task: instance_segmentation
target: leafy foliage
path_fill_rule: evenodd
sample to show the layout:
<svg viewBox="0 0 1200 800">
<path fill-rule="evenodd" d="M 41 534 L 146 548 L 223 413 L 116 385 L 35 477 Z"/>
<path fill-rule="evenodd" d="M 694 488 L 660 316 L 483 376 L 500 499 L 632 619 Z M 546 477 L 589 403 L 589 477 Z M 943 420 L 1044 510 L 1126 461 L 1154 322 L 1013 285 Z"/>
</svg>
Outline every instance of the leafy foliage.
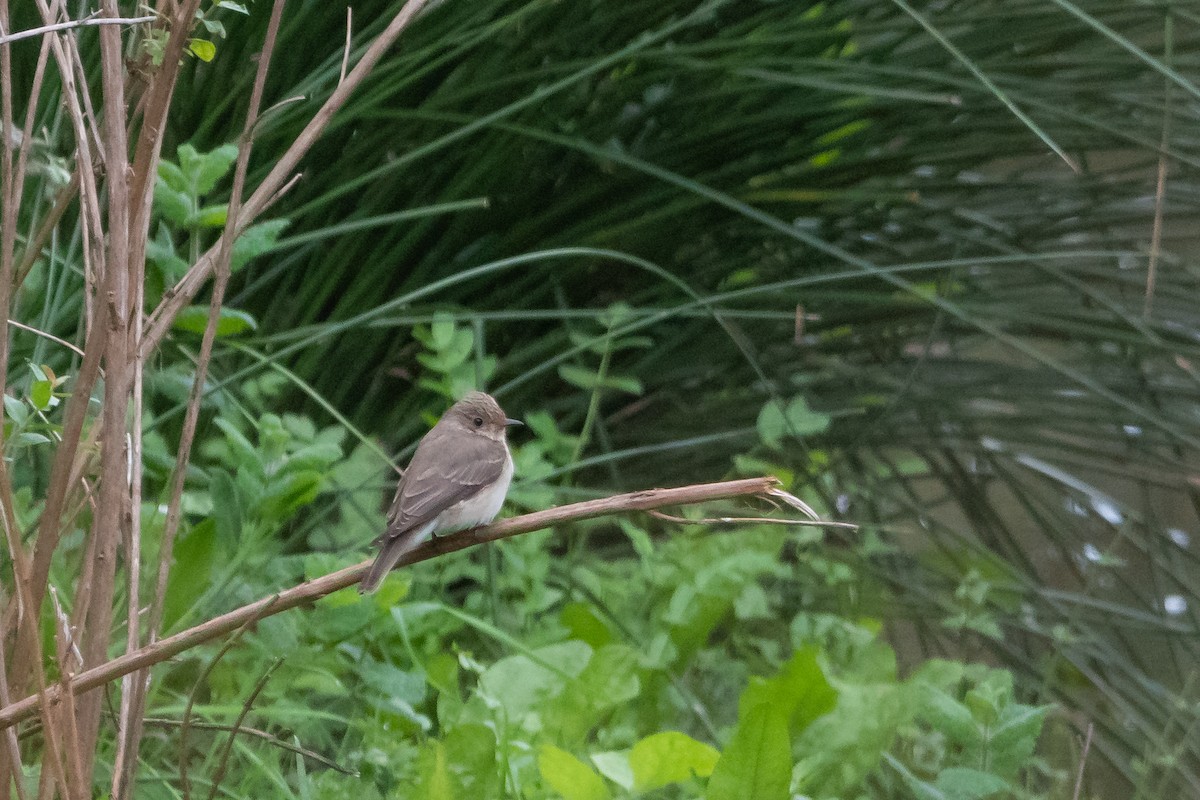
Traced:
<svg viewBox="0 0 1200 800">
<path fill-rule="evenodd" d="M 401 451 L 464 385 L 488 385 L 534 432 L 519 444 L 512 507 L 532 508 L 605 490 L 768 471 L 824 513 L 869 523 L 849 544 L 752 529 L 693 536 L 639 519 L 537 535 L 392 578 L 374 602 L 343 592 L 300 614 L 266 621 L 215 667 L 196 713 L 228 723 L 274 656 L 288 656 L 252 713 L 254 723 L 360 771 L 354 791 L 393 796 L 626 796 L 656 783 L 652 743 L 666 743 L 692 766 L 648 794 L 714 797 L 744 779 L 778 791 L 818 796 L 1070 796 L 1083 732 L 1094 726 L 1087 791 L 1145 798 L 1193 795 L 1198 779 L 1195 514 L 1196 274 L 1191 221 L 1196 217 L 1196 14 L 1180 4 L 1008 0 L 1001 4 L 666 2 L 639 5 L 480 0 L 433 4 L 331 127 L 279 208 L 287 218 L 244 232 L 230 301 L 252 324 L 218 347 L 180 547 L 192 569 L 172 575 L 172 619 L 181 624 L 346 563 L 377 530 L 390 476 L 369 443 L 376 434 Z M 157 200 L 148 307 L 210 243 L 225 214 L 229 154 L 267 15 L 220 2 L 237 20 L 211 62 L 189 59 Z M 251 174 L 263 174 L 339 79 L 344 8 L 312 2 L 287 15 L 267 96 L 307 98 L 267 113 L 257 133 Z M 59 421 L 51 399 L 71 390 L 74 357 L 47 338 L 13 332 L 4 452 L 19 480 L 14 512 L 28 527 Z M 16 295 L 13 317 L 75 343 L 84 335 L 83 253 L 70 222 L 38 256 Z M 341 796 L 352 780 L 270 742 L 239 741 L 231 784 L 246 795 Z M 158 499 L 190 373 L 191 332 L 182 329 L 148 378 L 147 497 Z M 59 102 L 45 98 L 31 159 L 35 196 L 48 198 L 71 177 Z M 209 651 L 165 668 L 152 711 L 174 723 Z M 169 731 L 146 756 L 166 797 L 179 758 Z M 356 2 L 355 53 L 397 4 Z M 597 704 L 584 690 L 606 664 L 618 704 Z M 82 536 L 67 530 L 55 571 L 78 570 Z M 196 732 L 195 774 L 212 776 L 211 732 Z M 145 559 L 155 558 L 157 505 L 148 502 Z M 36 55 L 13 50 L 16 82 L 33 73 Z M 528 696 L 502 685 L 515 671 L 538 679 Z M 347 435 L 320 429 L 332 408 Z"/>
</svg>

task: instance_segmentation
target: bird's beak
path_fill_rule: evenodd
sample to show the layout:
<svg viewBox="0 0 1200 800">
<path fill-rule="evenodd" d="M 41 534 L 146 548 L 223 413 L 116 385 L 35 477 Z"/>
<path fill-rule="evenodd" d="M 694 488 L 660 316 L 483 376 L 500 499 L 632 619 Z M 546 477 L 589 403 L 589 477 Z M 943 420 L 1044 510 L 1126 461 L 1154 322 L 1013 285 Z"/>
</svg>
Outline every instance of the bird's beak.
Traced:
<svg viewBox="0 0 1200 800">
<path fill-rule="evenodd" d="M 525 424 L 520 420 L 510 418 L 506 418 L 505 423 L 505 427 L 516 426 L 522 426 Z"/>
</svg>

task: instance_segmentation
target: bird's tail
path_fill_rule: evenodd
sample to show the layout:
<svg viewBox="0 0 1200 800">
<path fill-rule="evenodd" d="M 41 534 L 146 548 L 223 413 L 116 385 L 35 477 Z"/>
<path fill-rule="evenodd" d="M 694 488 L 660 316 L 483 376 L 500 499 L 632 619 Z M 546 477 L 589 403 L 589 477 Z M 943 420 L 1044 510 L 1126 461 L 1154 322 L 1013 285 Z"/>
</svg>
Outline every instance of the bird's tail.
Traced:
<svg viewBox="0 0 1200 800">
<path fill-rule="evenodd" d="M 432 530 L 433 522 L 423 526 L 393 536 L 386 533 L 380 537 L 380 550 L 375 560 L 360 583 L 359 590 L 360 594 L 369 594 L 375 591 L 387 575 L 402 557 L 424 542 Z"/>
</svg>

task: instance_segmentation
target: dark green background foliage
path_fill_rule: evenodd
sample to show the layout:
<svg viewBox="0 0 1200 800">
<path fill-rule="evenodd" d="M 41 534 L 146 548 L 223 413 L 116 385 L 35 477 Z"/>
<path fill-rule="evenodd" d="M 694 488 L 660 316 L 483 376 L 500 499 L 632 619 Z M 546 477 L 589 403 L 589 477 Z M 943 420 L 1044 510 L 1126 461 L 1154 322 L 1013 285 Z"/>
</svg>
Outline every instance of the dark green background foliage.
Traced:
<svg viewBox="0 0 1200 800">
<path fill-rule="evenodd" d="M 463 388 L 486 386 L 530 429 L 516 435 L 515 511 L 612 491 L 769 472 L 827 515 L 864 524 L 853 537 L 761 526 L 682 526 L 644 517 L 569 526 L 406 570 L 365 601 L 349 590 L 258 625 L 199 682 L 213 648 L 161 669 L 149 713 L 163 720 L 143 749 L 145 797 L 170 797 L 179 780 L 180 720 L 195 685 L 194 719 L 229 724 L 267 666 L 282 657 L 248 719 L 275 739 L 238 738 L 225 787 L 240 796 L 321 797 L 760 797 L 1072 797 L 1086 731 L 1093 731 L 1082 797 L 1178 797 L 1200 792 L 1200 644 L 1194 465 L 1200 441 L 1196 240 L 1200 15 L 1168 2 L 674 2 L 445 0 L 424 14 L 339 115 L 302 167 L 304 176 L 242 243 L 208 397 L 166 622 L 173 630 L 363 557 L 392 479 L 380 450 L 402 454 Z M 191 59 L 177 93 L 148 267 L 153 301 L 217 235 L 229 194 L 228 169 L 268 14 L 262 0 L 246 15 L 217 10 L 227 32 L 209 64 Z M 345 4 L 290 1 L 268 84 L 269 111 L 259 126 L 250 175 L 264 175 L 338 81 Z M 203 316 L 181 322 L 148 379 L 148 559 Z M 17 301 L 29 323 L 77 339 L 79 241 L 68 236 L 36 267 Z M 33 374 L 5 420 L 32 435 L 53 376 Z M 193 728 L 186 754 L 196 786 L 212 777 L 223 732 Z M 353 4 L 355 59 L 398 4 L 368 0 Z M 15 357 L 71 374 L 64 353 L 32 338 L 15 338 Z M 9 439 L 24 480 L 39 486 L 47 442 Z M 52 185 L 63 121 L 49 102 L 38 165 Z M 1165 168 L 1162 245 L 1152 243 L 1160 162 Z M 351 777 L 282 745 L 304 747 L 361 776 Z M 56 570 L 77 566 L 79 537 Z"/>
</svg>

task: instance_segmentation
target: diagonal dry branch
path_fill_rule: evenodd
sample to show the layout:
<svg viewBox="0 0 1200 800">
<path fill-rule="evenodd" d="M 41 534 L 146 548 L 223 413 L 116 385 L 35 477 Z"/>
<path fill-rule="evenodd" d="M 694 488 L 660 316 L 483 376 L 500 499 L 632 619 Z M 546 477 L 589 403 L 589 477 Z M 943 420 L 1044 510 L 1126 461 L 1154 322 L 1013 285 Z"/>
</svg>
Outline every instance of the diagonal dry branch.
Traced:
<svg viewBox="0 0 1200 800">
<path fill-rule="evenodd" d="M 688 505 L 739 497 L 779 498 L 778 481 L 771 476 L 738 480 L 640 491 L 566 505 L 498 521 L 478 529 L 472 533 L 438 538 L 414 550 L 401 559 L 398 566 L 405 566 L 477 545 L 573 521 L 634 511 L 647 511 L 669 506 Z M 357 583 L 371 564 L 368 560 L 301 584 L 241 607 L 196 626 L 86 670 L 73 677 L 70 684 L 74 695 L 79 696 L 134 671 L 151 666 L 237 629 L 256 617 L 266 617 L 309 603 Z M 31 695 L 0 709 L 0 731 L 36 714 L 38 707 L 38 695 Z M 56 685 L 46 689 L 46 701 L 52 705 L 60 701 L 61 689 Z"/>
</svg>

